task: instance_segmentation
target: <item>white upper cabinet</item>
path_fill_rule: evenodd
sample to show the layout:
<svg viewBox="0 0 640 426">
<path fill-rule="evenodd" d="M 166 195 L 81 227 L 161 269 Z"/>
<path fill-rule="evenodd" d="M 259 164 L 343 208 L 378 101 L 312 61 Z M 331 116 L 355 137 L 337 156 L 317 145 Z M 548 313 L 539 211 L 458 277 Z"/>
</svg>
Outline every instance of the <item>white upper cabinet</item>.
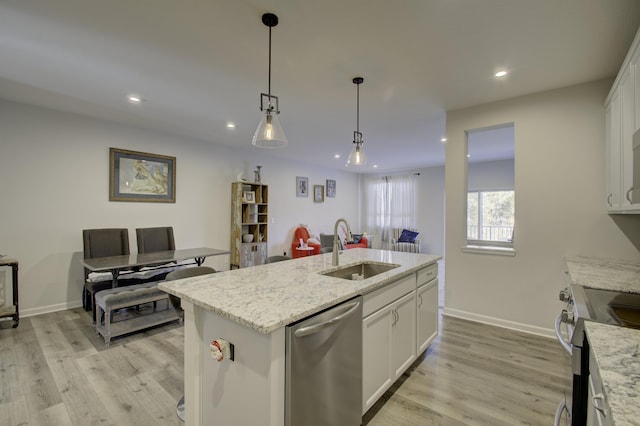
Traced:
<svg viewBox="0 0 640 426">
<path fill-rule="evenodd" d="M 605 130 L 606 143 L 605 147 L 606 161 L 606 187 L 605 199 L 608 213 L 640 213 L 640 203 L 631 203 L 631 191 L 633 187 L 633 154 L 632 150 L 633 136 L 640 126 L 640 30 L 636 36 L 611 90 L 605 104 L 606 115 Z"/>
</svg>

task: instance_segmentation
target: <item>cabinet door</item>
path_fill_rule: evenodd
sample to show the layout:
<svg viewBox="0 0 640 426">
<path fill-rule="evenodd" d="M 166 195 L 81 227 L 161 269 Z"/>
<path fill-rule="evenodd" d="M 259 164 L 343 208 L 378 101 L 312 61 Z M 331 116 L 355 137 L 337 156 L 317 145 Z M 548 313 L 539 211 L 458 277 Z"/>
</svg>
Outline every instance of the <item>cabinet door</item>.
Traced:
<svg viewBox="0 0 640 426">
<path fill-rule="evenodd" d="M 621 211 L 621 177 L 622 173 L 621 162 L 621 106 L 620 89 L 614 91 L 606 108 L 605 123 L 605 137 L 605 154 L 606 162 L 605 167 L 606 171 L 605 180 L 605 187 L 606 207 L 609 212 Z"/>
<path fill-rule="evenodd" d="M 633 137 L 635 126 L 635 104 L 634 81 L 631 77 L 630 69 L 627 69 L 622 75 L 619 85 L 619 89 L 621 100 L 621 162 L 622 166 L 621 181 L 621 201 L 623 210 L 629 210 L 640 207 L 637 204 L 633 205 L 630 200 L 630 194 L 633 184 Z"/>
<path fill-rule="evenodd" d="M 438 280 L 435 279 L 417 290 L 417 348 L 418 346 L 417 355 L 425 351 L 428 346 L 437 335 L 438 331 Z"/>
<path fill-rule="evenodd" d="M 393 305 L 389 305 L 363 319 L 363 414 L 370 408 L 392 383 L 390 365 L 391 367 L 392 325 L 392 316 Z"/>
<path fill-rule="evenodd" d="M 392 324 L 392 368 L 393 380 L 397 379 L 411 364 L 416 358 L 416 293 L 414 291 L 399 299 L 393 305 L 393 313 L 395 318 Z"/>
<path fill-rule="evenodd" d="M 608 426 L 611 424 L 602 412 L 596 408 L 594 401 L 594 395 L 602 394 L 602 390 L 598 388 L 593 379 L 591 374 L 588 379 L 588 394 L 587 417 L 586 426 Z M 603 403 L 599 401 L 600 406 L 601 408 Z"/>
</svg>

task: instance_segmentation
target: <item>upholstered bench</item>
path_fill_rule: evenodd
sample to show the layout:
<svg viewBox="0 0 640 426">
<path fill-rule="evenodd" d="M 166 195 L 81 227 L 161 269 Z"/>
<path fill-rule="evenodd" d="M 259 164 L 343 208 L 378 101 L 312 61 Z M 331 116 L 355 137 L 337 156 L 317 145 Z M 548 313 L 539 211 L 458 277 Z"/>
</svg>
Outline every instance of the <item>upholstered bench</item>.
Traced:
<svg viewBox="0 0 640 426">
<path fill-rule="evenodd" d="M 95 294 L 96 312 L 95 324 L 97 333 L 103 336 L 106 344 L 109 344 L 112 338 L 125 334 L 173 321 L 178 320 L 178 315 L 168 302 L 168 294 L 157 287 L 158 281 L 133 285 L 100 291 Z M 122 319 L 116 322 L 112 322 L 112 314 L 114 310 L 141 305 L 146 303 L 153 303 L 152 313 L 146 314 L 132 314 L 130 318 Z M 157 310 L 158 301 L 165 301 L 166 309 Z"/>
</svg>

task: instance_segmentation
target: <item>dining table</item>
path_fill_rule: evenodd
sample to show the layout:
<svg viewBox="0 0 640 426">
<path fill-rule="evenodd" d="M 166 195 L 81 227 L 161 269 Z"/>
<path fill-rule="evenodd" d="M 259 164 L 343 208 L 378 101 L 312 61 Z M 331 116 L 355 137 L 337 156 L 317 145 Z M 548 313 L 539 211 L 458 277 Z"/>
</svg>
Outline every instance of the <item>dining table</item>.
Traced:
<svg viewBox="0 0 640 426">
<path fill-rule="evenodd" d="M 83 266 L 92 272 L 110 272 L 112 276 L 112 288 L 117 287 L 118 279 L 121 274 L 132 273 L 137 269 L 144 267 L 162 267 L 168 264 L 193 259 L 197 266 L 201 266 L 207 257 L 229 254 L 228 250 L 219 249 L 204 247 L 194 248 L 154 252 L 148 253 L 134 253 L 127 255 L 123 255 L 82 259 Z"/>
</svg>

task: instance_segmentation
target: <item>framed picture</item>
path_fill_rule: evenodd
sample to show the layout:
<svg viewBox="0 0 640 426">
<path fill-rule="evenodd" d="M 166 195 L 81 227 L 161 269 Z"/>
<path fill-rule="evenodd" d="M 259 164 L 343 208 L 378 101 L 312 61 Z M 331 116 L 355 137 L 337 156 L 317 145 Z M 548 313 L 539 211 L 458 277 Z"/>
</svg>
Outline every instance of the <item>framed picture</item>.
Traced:
<svg viewBox="0 0 640 426">
<path fill-rule="evenodd" d="M 156 202 L 175 203 L 176 195 L 176 158 L 168 156 L 132 151 L 114 148 L 110 148 L 109 201 Z"/>
<path fill-rule="evenodd" d="M 324 186 L 322 185 L 314 185 L 314 202 L 319 203 L 323 202 L 324 200 Z"/>
<path fill-rule="evenodd" d="M 296 193 L 297 197 L 308 197 L 308 178 L 306 177 L 298 177 L 300 176 L 296 177 Z"/>
<path fill-rule="evenodd" d="M 244 191 L 243 194 L 242 201 L 245 203 L 255 203 L 255 192 L 253 191 Z"/>
<path fill-rule="evenodd" d="M 327 198 L 335 198 L 336 194 L 336 181 L 334 180 L 327 179 L 326 182 L 326 194 Z"/>
</svg>

